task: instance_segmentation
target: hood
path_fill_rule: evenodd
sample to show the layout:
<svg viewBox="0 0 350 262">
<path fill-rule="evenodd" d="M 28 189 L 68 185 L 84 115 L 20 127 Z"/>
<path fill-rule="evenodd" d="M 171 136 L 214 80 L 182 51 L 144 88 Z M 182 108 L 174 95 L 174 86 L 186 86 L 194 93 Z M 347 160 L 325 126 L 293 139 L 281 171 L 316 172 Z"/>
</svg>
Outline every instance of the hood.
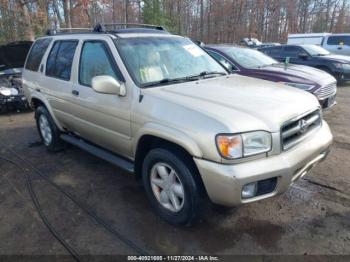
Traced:
<svg viewBox="0 0 350 262">
<path fill-rule="evenodd" d="M 284 78 L 290 82 L 294 82 L 309 84 L 317 84 L 320 86 L 324 85 L 325 83 L 334 82 L 336 81 L 334 77 L 327 73 L 321 70 L 312 67 L 300 65 L 296 65 L 290 64 L 286 67 L 283 63 L 279 63 L 261 68 L 256 70 L 259 74 L 266 74 L 271 76 L 275 76 L 279 78 Z"/>
<path fill-rule="evenodd" d="M 322 56 L 315 56 L 319 59 L 324 60 L 328 60 L 328 61 L 330 60 L 335 62 L 346 63 L 350 63 L 350 56 L 339 55 L 331 54 L 330 55 Z"/>
<path fill-rule="evenodd" d="M 28 52 L 33 42 L 29 41 L 21 41 L 23 42 L 19 42 L 9 43 L 10 44 L 0 46 L 0 71 L 3 71 L 14 68 L 23 68 L 26 58 Z"/>
<path fill-rule="evenodd" d="M 256 130 L 266 130 L 272 132 L 278 132 L 283 123 L 308 111 L 315 110 L 319 107 L 319 103 L 315 97 L 307 92 L 268 81 L 260 80 L 254 78 L 237 75 L 226 76 L 179 84 L 147 89 L 145 91 L 182 106 L 196 111 L 206 115 L 224 124 L 230 132 L 242 132 Z"/>
</svg>

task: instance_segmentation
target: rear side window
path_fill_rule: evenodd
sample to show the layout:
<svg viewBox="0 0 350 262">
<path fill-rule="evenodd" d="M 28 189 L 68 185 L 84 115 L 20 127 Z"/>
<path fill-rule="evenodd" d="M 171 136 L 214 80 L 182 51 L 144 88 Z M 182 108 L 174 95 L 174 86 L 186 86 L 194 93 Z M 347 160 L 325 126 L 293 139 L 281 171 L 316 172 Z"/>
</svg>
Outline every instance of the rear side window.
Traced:
<svg viewBox="0 0 350 262">
<path fill-rule="evenodd" d="M 52 40 L 51 38 L 47 38 L 43 39 L 40 39 L 35 42 L 28 56 L 25 68 L 32 71 L 38 71 L 42 58 L 44 55 L 48 47 Z"/>
<path fill-rule="evenodd" d="M 81 54 L 79 72 L 79 83 L 86 86 L 91 86 L 91 82 L 93 77 L 101 75 L 108 75 L 120 80 L 123 81 L 122 77 L 120 77 L 120 73 L 115 63 L 109 52 L 109 50 L 105 43 L 101 41 L 86 41 L 83 46 Z"/>
<path fill-rule="evenodd" d="M 327 45 L 341 45 L 341 43 L 345 45 L 350 45 L 350 36 L 345 35 L 343 36 L 329 36 L 327 41 Z"/>
<path fill-rule="evenodd" d="M 70 80 L 72 64 L 74 56 L 78 41 L 72 40 L 68 40 L 66 41 L 56 41 L 53 46 L 48 57 L 46 67 L 46 75 L 54 77 L 65 80 Z"/>
</svg>

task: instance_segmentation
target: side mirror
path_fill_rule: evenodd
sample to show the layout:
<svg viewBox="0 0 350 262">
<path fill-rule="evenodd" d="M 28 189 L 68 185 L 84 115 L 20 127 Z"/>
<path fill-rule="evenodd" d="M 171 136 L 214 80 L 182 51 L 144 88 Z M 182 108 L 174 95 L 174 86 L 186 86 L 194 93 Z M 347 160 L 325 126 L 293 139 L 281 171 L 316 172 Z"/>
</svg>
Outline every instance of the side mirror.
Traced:
<svg viewBox="0 0 350 262">
<path fill-rule="evenodd" d="M 96 76 L 92 78 L 92 87 L 94 91 L 98 93 L 109 94 L 115 94 L 121 96 L 125 96 L 126 94 L 126 90 L 125 85 L 114 78 L 108 75 L 103 75 L 101 76 Z"/>
<path fill-rule="evenodd" d="M 304 60 L 306 60 L 308 58 L 308 54 L 304 53 L 301 53 L 297 56 L 300 56 L 298 57 Z"/>
</svg>

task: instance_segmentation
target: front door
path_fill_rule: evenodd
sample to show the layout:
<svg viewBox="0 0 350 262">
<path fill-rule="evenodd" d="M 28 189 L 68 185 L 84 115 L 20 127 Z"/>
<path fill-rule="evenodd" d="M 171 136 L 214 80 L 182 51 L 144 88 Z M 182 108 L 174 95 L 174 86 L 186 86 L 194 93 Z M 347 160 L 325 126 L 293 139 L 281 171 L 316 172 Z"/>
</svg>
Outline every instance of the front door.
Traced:
<svg viewBox="0 0 350 262">
<path fill-rule="evenodd" d="M 113 77 L 119 81 L 124 83 L 124 79 L 121 74 L 111 51 L 114 47 L 113 42 L 109 39 L 104 40 L 86 40 L 81 43 L 80 48 L 80 52 L 79 63 L 76 63 L 77 77 L 72 89 L 72 98 L 75 103 L 74 113 L 76 117 L 76 122 L 74 125 L 74 131 L 84 138 L 96 144 L 127 157 L 131 157 L 131 126 L 130 119 L 131 97 L 131 92 L 127 92 L 126 96 L 96 93 L 91 86 L 92 77 L 100 75 L 108 75 Z"/>
</svg>

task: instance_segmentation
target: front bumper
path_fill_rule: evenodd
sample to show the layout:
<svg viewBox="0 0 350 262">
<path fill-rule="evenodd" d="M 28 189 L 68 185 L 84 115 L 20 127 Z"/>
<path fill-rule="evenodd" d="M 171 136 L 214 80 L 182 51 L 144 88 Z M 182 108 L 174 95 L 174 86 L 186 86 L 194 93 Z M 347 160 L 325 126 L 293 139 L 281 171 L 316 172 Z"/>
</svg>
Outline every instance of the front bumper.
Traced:
<svg viewBox="0 0 350 262">
<path fill-rule="evenodd" d="M 24 95 L 8 96 L 1 96 L 0 94 L 0 106 L 5 107 L 27 107 L 27 100 L 25 96 Z"/>
<path fill-rule="evenodd" d="M 260 159 L 233 165 L 228 165 L 195 158 L 194 160 L 198 168 L 208 195 L 213 203 L 229 206 L 235 206 L 264 199 L 286 191 L 290 184 L 306 174 L 309 170 L 323 160 L 327 155 L 332 139 L 332 135 L 326 122 L 323 122 L 321 128 L 312 135 L 298 145 L 278 155 L 275 155 Z M 249 183 L 268 179 L 277 177 L 277 183 L 273 191 L 262 195 L 247 199 L 243 199 L 241 196 L 243 186 Z"/>
<path fill-rule="evenodd" d="M 329 109 L 336 105 L 337 103 L 335 99 L 336 99 L 336 94 L 334 94 L 322 99 L 319 99 L 319 102 L 323 110 L 327 109 L 328 110 Z"/>
</svg>

